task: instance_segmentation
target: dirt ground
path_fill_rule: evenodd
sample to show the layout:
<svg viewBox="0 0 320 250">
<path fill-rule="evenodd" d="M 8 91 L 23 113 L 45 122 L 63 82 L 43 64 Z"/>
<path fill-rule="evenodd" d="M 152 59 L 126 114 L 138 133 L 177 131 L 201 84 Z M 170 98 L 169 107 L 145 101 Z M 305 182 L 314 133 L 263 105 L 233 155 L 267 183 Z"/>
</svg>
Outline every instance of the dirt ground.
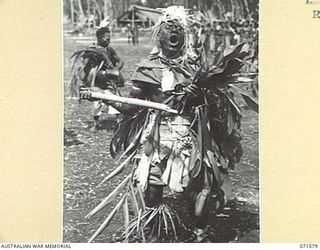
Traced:
<svg viewBox="0 0 320 250">
<path fill-rule="evenodd" d="M 103 128 L 95 133 L 90 132 L 89 129 L 92 125 L 91 106 L 89 102 L 83 101 L 79 104 L 77 100 L 67 98 L 67 90 L 65 87 L 64 120 L 64 165 L 63 242 L 87 242 L 92 235 L 108 215 L 112 206 L 109 206 L 88 220 L 84 218 L 92 209 L 118 185 L 125 173 L 120 175 L 98 188 L 96 187 L 116 165 L 109 153 L 109 146 L 116 123 L 115 117 L 102 116 Z M 243 147 L 244 153 L 241 161 L 237 166 L 235 170 L 230 173 L 233 184 L 233 197 L 221 213 L 209 218 L 210 230 L 210 238 L 212 242 L 259 242 L 259 179 L 258 144 L 258 115 L 252 111 L 243 107 L 243 119 L 242 123 L 243 131 Z M 152 47 L 148 42 L 148 38 L 141 39 L 138 46 L 128 45 L 125 38 L 118 38 L 113 40 L 111 44 L 125 63 L 122 71 L 125 79 L 129 79 L 136 65 L 142 58 L 146 58 Z M 94 43 L 93 37 L 72 37 L 65 34 L 64 41 L 64 57 L 65 61 L 64 82 L 66 86 L 69 79 L 68 60 L 73 52 Z M 96 238 L 95 242 L 112 242 L 112 235 L 123 223 L 119 214 L 104 232 Z M 180 198 L 174 195 L 169 195 L 166 199 L 172 206 L 178 210 L 179 215 L 184 223 L 188 225 L 188 214 Z M 191 231 L 179 231 L 178 236 L 179 242 L 187 242 L 191 235 Z"/>
</svg>

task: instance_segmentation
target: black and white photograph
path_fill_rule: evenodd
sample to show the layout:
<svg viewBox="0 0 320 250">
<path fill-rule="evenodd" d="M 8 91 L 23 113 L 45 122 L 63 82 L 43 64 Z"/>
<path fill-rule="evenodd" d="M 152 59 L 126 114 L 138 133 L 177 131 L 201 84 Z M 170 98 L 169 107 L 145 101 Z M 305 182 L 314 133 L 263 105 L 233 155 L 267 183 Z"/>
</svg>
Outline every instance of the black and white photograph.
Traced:
<svg viewBox="0 0 320 250">
<path fill-rule="evenodd" d="M 259 103 L 259 4 L 257 0 L 62 0 L 62 9 L 64 115 L 63 176 L 63 242 L 69 243 L 260 243 Z"/>
</svg>

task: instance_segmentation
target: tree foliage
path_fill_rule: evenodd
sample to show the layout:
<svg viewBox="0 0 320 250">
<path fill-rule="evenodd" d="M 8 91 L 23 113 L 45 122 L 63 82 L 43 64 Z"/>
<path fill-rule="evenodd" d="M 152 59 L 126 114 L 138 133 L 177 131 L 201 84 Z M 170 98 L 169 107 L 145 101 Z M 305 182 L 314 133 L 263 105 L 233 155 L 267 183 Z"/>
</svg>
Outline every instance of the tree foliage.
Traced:
<svg viewBox="0 0 320 250">
<path fill-rule="evenodd" d="M 126 11 L 128 10 L 129 6 L 133 4 L 142 5 L 153 8 L 161 8 L 176 4 L 177 5 L 181 5 L 187 8 L 199 10 L 211 19 L 225 19 L 225 13 L 231 13 L 233 19 L 251 18 L 258 19 L 258 0 L 143 0 L 145 1 L 139 0 L 64 0 L 63 5 L 64 15 L 72 22 L 76 23 L 93 15 L 97 24 L 106 17 L 108 16 L 111 21 L 115 20 Z"/>
</svg>

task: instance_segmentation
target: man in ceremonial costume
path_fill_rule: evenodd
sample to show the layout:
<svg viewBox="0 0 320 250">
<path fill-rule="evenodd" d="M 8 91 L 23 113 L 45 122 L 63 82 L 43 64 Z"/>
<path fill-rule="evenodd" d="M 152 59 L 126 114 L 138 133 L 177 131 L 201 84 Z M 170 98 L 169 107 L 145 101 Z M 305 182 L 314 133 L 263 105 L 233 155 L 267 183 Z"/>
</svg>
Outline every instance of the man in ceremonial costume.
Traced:
<svg viewBox="0 0 320 250">
<path fill-rule="evenodd" d="M 133 87 L 129 97 L 147 100 L 151 102 L 164 103 L 177 112 L 168 112 L 155 109 L 142 108 L 129 104 L 105 100 L 104 102 L 111 105 L 125 115 L 111 143 L 111 154 L 117 158 L 121 149 L 125 150 L 124 155 L 130 156 L 103 181 L 108 180 L 120 172 L 129 161 L 133 162 L 133 172 L 117 188 L 88 215 L 88 218 L 110 202 L 111 196 L 122 195 L 118 205 L 122 205 L 127 212 L 128 202 L 127 194 L 133 200 L 138 200 L 132 196 L 142 190 L 142 211 L 147 211 L 145 218 L 136 208 L 138 221 L 137 231 L 139 231 L 139 223 L 145 219 L 145 224 L 140 226 L 146 230 L 150 229 L 151 240 L 162 234 L 159 231 L 163 226 L 160 219 L 154 215 L 162 208 L 164 186 L 168 186 L 172 191 L 186 194 L 190 201 L 191 215 L 193 222 L 194 242 L 208 242 L 208 217 L 211 212 L 221 210 L 231 195 L 231 183 L 228 173 L 240 159 L 242 153 L 239 133 L 241 116 L 238 105 L 234 102 L 233 94 L 226 85 L 226 81 L 230 75 L 239 71 L 242 66 L 234 57 L 239 57 L 243 58 L 244 54 L 240 52 L 242 44 L 228 57 L 215 60 L 218 66 L 212 66 L 210 70 L 205 71 L 199 63 L 200 59 L 189 55 L 186 41 L 188 24 L 184 9 L 171 7 L 167 9 L 156 28 L 155 33 L 159 46 L 150 55 L 149 59 L 140 63 L 132 76 Z M 83 99 L 96 100 L 93 96 L 93 92 L 85 89 L 80 92 Z M 90 241 L 102 231 L 106 221 L 99 229 Z M 125 231 L 128 232 L 134 226 L 130 225 Z M 117 206 L 114 213 L 120 208 Z M 162 213 L 163 219 L 167 216 Z M 158 229 L 158 235 L 154 235 Z"/>
<path fill-rule="evenodd" d="M 83 86 L 94 86 L 102 90 L 107 90 L 117 94 L 117 88 L 123 86 L 124 80 L 120 71 L 123 66 L 123 63 L 113 48 L 109 46 L 111 38 L 110 35 L 110 29 L 107 27 L 101 27 L 96 31 L 97 44 L 76 52 L 71 56 L 75 58 L 74 63 L 81 59 L 81 66 L 74 70 L 72 77 L 73 82 L 72 87 L 77 88 L 76 84 Z M 92 115 L 93 113 L 94 124 L 90 130 L 94 133 L 100 126 L 99 119 L 104 109 L 108 107 L 108 114 L 115 114 L 120 113 L 112 108 L 106 106 L 101 100 L 93 101 Z M 78 79 L 81 83 L 76 83 Z"/>
</svg>

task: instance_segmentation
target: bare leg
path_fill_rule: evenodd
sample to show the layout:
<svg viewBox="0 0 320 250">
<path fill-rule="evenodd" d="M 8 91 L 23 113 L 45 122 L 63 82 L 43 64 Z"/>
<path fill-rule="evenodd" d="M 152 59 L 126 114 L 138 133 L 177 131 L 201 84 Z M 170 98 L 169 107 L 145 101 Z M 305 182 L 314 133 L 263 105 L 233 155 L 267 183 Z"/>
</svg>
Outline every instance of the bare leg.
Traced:
<svg viewBox="0 0 320 250">
<path fill-rule="evenodd" d="M 97 128 L 98 130 L 99 122 L 99 116 L 93 116 L 94 122 L 94 124 L 90 129 L 91 132 L 96 132 Z"/>
<path fill-rule="evenodd" d="M 155 206 L 161 203 L 162 200 L 163 188 L 162 186 L 154 185 L 149 185 L 145 193 L 145 200 L 146 206 L 151 207 Z"/>
</svg>

